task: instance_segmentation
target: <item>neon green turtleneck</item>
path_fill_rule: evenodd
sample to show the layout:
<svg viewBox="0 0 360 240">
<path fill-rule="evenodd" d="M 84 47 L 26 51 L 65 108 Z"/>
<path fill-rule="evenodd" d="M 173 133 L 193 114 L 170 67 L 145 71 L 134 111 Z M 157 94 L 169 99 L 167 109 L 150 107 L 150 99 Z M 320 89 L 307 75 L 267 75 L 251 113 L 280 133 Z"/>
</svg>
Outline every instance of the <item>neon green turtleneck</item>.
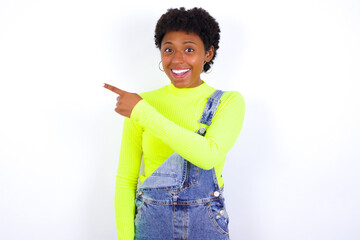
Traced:
<svg viewBox="0 0 360 240">
<path fill-rule="evenodd" d="M 221 175 L 227 154 L 235 143 L 241 131 L 245 109 L 245 103 L 240 93 L 236 91 L 226 91 L 222 96 L 221 101 L 210 126 L 199 123 L 200 119 L 208 98 L 216 89 L 203 82 L 202 84 L 194 88 L 176 88 L 172 83 L 156 90 L 145 92 L 139 94 L 143 99 L 137 103 L 132 111 L 130 118 L 125 118 L 124 122 L 118 169 L 116 177 L 115 202 L 115 211 L 118 236 L 120 240 L 134 240 L 134 235 L 135 195 L 142 158 L 144 162 L 144 174 L 139 176 L 141 183 L 172 154 L 176 152 L 195 165 L 204 169 L 210 169 L 214 167 L 220 188 L 224 185 Z M 195 133 L 201 127 L 206 127 L 207 131 L 205 137 Z"/>
</svg>

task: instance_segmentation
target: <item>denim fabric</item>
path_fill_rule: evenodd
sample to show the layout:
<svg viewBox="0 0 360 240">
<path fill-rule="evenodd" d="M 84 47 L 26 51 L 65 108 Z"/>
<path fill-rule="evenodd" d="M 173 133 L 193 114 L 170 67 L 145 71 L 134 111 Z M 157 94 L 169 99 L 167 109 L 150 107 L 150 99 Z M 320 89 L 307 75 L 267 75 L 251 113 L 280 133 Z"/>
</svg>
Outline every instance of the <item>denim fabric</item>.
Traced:
<svg viewBox="0 0 360 240">
<path fill-rule="evenodd" d="M 198 167 L 188 161 L 175 152 L 158 167 L 137 189 L 135 202 L 136 208 L 136 213 L 134 222 L 135 226 L 135 240 L 202 240 L 229 240 L 229 234 L 228 227 L 229 219 L 225 207 L 225 199 L 223 195 L 223 188 L 219 188 L 214 168 L 210 170 L 205 170 Z M 224 92 L 220 90 L 216 90 L 208 100 L 202 115 L 200 122 L 209 125 L 220 102 L 220 98 Z M 207 131 L 204 129 L 199 129 L 197 133 L 204 136 Z"/>
<path fill-rule="evenodd" d="M 206 105 L 204 111 L 200 120 L 200 122 L 206 124 L 206 125 L 210 125 L 213 117 L 217 108 L 219 103 L 220 103 L 220 99 L 224 92 L 220 90 L 216 90 L 212 95 L 213 96 L 209 97 Z"/>
</svg>

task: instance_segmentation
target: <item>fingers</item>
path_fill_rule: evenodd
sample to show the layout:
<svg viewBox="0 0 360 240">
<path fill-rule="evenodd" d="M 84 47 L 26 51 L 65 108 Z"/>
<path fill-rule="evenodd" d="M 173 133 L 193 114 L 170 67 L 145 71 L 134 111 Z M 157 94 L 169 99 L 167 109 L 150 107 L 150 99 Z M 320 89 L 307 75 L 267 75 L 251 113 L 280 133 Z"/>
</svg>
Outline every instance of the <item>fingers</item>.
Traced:
<svg viewBox="0 0 360 240">
<path fill-rule="evenodd" d="M 127 92 L 111 85 L 105 83 L 104 86 L 104 88 L 106 88 L 113 92 L 118 94 L 120 95 L 124 95 L 126 92 L 127 94 Z"/>
</svg>

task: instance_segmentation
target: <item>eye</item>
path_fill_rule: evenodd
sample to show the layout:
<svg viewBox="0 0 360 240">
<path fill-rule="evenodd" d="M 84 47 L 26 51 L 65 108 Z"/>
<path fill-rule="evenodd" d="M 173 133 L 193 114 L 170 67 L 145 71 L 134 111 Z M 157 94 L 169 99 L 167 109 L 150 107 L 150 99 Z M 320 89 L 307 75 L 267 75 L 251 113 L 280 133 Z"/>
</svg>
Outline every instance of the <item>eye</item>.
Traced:
<svg viewBox="0 0 360 240">
<path fill-rule="evenodd" d="M 184 51 L 187 52 L 193 52 L 195 50 L 191 48 L 188 48 Z"/>
<path fill-rule="evenodd" d="M 168 48 L 165 48 L 164 51 L 164 53 L 172 53 L 173 52 L 172 49 Z"/>
</svg>

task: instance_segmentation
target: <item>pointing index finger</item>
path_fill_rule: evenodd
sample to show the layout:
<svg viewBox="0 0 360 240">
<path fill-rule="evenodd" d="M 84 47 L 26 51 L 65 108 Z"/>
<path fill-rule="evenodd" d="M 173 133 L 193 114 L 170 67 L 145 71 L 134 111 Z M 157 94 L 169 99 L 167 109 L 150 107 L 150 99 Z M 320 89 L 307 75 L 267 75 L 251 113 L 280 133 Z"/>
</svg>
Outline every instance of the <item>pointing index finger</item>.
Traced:
<svg viewBox="0 0 360 240">
<path fill-rule="evenodd" d="M 123 95 L 127 92 L 125 91 L 124 91 L 118 88 L 111 85 L 105 83 L 104 86 L 106 88 L 113 92 L 119 94 L 119 95 Z"/>
</svg>

